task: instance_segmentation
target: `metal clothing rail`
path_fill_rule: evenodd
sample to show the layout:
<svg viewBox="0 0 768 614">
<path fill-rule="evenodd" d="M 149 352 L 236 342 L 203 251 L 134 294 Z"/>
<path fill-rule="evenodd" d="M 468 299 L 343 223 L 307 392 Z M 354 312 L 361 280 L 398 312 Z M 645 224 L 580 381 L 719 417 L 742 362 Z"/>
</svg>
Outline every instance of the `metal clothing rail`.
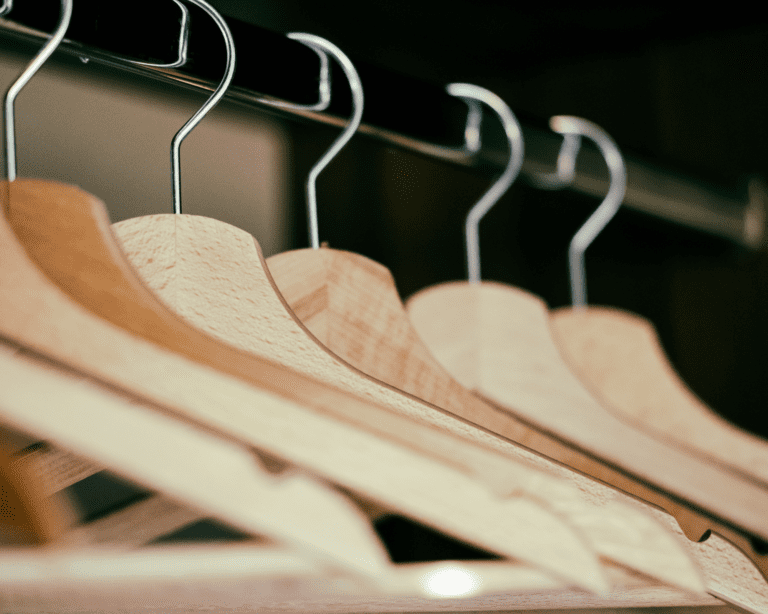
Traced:
<svg viewBox="0 0 768 614">
<path fill-rule="evenodd" d="M 109 5 L 95 0 L 80 0 L 67 36 L 59 50 L 67 54 L 182 87 L 211 91 L 219 80 L 225 50 L 211 47 L 211 41 L 218 40 L 213 23 L 196 14 L 194 6 L 182 8 L 181 3 L 159 3 L 149 0 L 137 1 L 130 14 L 117 21 L 108 19 Z M 400 148 L 463 166 L 491 165 L 501 169 L 506 161 L 506 152 L 485 146 L 476 152 L 464 145 L 468 106 L 435 85 L 425 83 L 361 62 L 355 62 L 366 93 L 366 109 L 359 132 Z M 227 96 L 229 100 L 288 118 L 308 120 L 343 127 L 350 113 L 348 87 L 342 78 L 334 81 L 330 105 L 323 111 L 309 109 L 318 100 L 319 55 L 299 42 L 250 24 L 227 18 L 241 61 Z M 755 249 L 762 247 L 766 236 L 766 206 L 768 191 L 760 180 L 752 180 L 743 200 L 727 197 L 696 181 L 652 167 L 630 156 L 626 157 L 628 181 L 624 206 Z M 39 47 L 53 27 L 58 14 L 54 4 L 50 11 L 24 9 L 33 3 L 21 2 L 0 21 L 0 44 L 11 49 L 27 42 Z M 522 125 L 527 151 L 522 173 L 535 185 L 540 174 L 553 172 L 562 137 Z M 580 154 L 575 180 L 568 188 L 601 198 L 608 190 L 608 173 L 598 152 L 586 149 Z M 152 20 L 135 21 L 151 13 Z M 190 24 L 186 33 L 181 29 L 185 23 Z"/>
</svg>

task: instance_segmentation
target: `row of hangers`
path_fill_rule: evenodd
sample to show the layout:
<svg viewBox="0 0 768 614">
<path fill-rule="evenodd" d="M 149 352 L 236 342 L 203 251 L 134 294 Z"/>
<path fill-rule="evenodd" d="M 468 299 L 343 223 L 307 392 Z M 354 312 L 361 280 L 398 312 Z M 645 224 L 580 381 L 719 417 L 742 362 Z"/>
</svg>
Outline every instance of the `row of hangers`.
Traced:
<svg viewBox="0 0 768 614">
<path fill-rule="evenodd" d="M 266 561 L 288 560 L 279 573 L 315 585 L 318 577 L 355 579 L 354 596 L 423 598 L 413 608 L 430 609 L 427 597 L 439 594 L 425 578 L 443 576 L 458 567 L 393 565 L 370 521 L 388 512 L 401 515 L 501 557 L 499 561 L 463 564 L 460 572 L 476 581 L 464 594 L 519 596 L 547 590 L 568 604 L 631 604 L 633 592 L 648 605 L 719 604 L 706 594 L 751 611 L 768 611 L 767 562 L 759 544 L 768 539 L 765 443 L 717 420 L 674 376 L 648 324 L 629 314 L 582 307 L 550 314 L 541 300 L 518 289 L 479 281 L 479 266 L 470 265 L 471 280 L 420 291 L 403 306 L 387 269 L 361 256 L 319 246 L 313 181 L 353 134 L 363 114 L 363 91 L 351 61 L 334 45 L 308 34 L 290 35 L 341 63 L 356 102 L 350 124 L 309 176 L 308 193 L 313 248 L 280 254 L 265 261 L 253 236 L 210 218 L 181 215 L 179 156 L 181 141 L 224 94 L 235 70 L 234 48 L 225 22 L 204 0 L 189 0 L 212 16 L 227 40 L 227 75 L 205 105 L 177 134 L 171 147 L 175 214 L 138 217 L 110 227 L 103 205 L 93 196 L 59 183 L 14 177 L 13 106 L 16 95 L 63 38 L 73 6 L 63 0 L 60 29 L 9 93 L 5 104 L 8 178 L 0 227 L 0 421 L 9 428 L 47 442 L 156 492 L 134 515 L 161 514 L 169 526 L 208 516 L 261 539 L 244 550 L 207 550 L 206 557 L 252 557 L 257 571 L 242 576 L 243 588 L 278 574 Z M 197 558 L 170 549 L 94 550 L 97 543 L 123 548 L 145 545 L 159 535 L 75 526 L 56 485 L 34 487 L 34 462 L 19 453 L 4 460 L 7 492 L 17 494 L 21 534 L 54 548 L 0 556 L 4 591 L 21 599 L 55 598 L 75 560 L 93 562 L 81 580 L 92 594 L 114 589 L 115 565 L 134 577 L 148 567 L 212 579 Z M 452 84 L 448 93 L 489 105 L 501 118 L 510 141 L 511 159 L 502 177 L 471 212 L 467 223 L 469 263 L 477 263 L 476 225 L 519 172 L 524 148 L 516 120 L 502 99 L 474 85 Z M 617 209 L 623 197 L 621 156 L 609 137 L 590 122 L 561 116 L 552 127 L 565 136 L 554 184 L 567 184 L 583 135 L 605 150 L 614 181 L 598 214 Z M 571 247 L 573 269 L 583 271 L 583 251 L 599 229 L 589 225 Z M 457 610 L 477 604 L 463 600 Z"/>
</svg>

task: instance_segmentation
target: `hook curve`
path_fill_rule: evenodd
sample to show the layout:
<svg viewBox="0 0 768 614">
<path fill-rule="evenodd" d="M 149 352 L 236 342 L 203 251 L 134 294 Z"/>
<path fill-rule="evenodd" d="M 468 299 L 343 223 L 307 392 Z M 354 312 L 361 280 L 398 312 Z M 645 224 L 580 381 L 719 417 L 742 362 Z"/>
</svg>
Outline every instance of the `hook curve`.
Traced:
<svg viewBox="0 0 768 614">
<path fill-rule="evenodd" d="M 204 0 L 186 0 L 205 11 L 214 21 L 219 28 L 225 40 L 226 56 L 226 64 L 225 75 L 218 86 L 205 103 L 182 127 L 173 138 L 171 146 L 171 173 L 174 213 L 181 214 L 180 154 L 180 148 L 181 144 L 191 131 L 196 127 L 209 111 L 215 107 L 224 95 L 232 80 L 235 70 L 235 51 L 233 37 L 223 17 L 209 4 Z"/>
<path fill-rule="evenodd" d="M 60 18 L 56 30 L 48 41 L 37 54 L 7 91 L 4 100 L 3 116 L 5 137 L 6 177 L 7 181 L 11 182 L 15 180 L 17 172 L 16 161 L 15 116 L 15 102 L 18 95 L 57 48 L 63 39 L 71 21 L 73 0 L 62 0 Z M 5 7 L 10 10 L 10 1 Z"/>
<path fill-rule="evenodd" d="M 579 309 L 584 308 L 586 304 L 586 288 L 584 252 L 618 211 L 623 201 L 626 190 L 626 170 L 622 155 L 613 139 L 601 128 L 592 122 L 584 119 L 570 116 L 556 116 L 551 118 L 550 123 L 552 130 L 575 140 L 575 145 L 571 145 L 572 159 L 566 160 L 565 164 L 570 164 L 570 182 L 575 171 L 575 161 L 579 148 L 581 136 L 586 136 L 595 142 L 604 158 L 609 169 L 610 179 L 609 190 L 603 201 L 576 233 L 569 245 L 569 266 L 572 301 L 573 307 Z M 560 171 L 561 159 L 565 143 L 558 159 L 558 174 Z"/>
<path fill-rule="evenodd" d="M 306 33 L 289 33 L 287 37 L 301 42 L 321 52 L 330 54 L 341 67 L 348 80 L 353 99 L 353 114 L 347 126 L 321 158 L 312 168 L 308 176 L 306 187 L 310 242 L 313 249 L 320 248 L 317 213 L 316 184 L 317 177 L 352 137 L 360 125 L 363 113 L 364 101 L 362 84 L 358 74 L 350 59 L 334 44 L 321 37 Z"/>
<path fill-rule="evenodd" d="M 465 229 L 468 275 L 468 283 L 480 283 L 479 222 L 512 184 L 518 175 L 522 166 L 524 155 L 524 145 L 521 128 L 515 116 L 507 104 L 498 96 L 492 92 L 479 86 L 463 83 L 452 83 L 447 86 L 447 92 L 453 96 L 483 102 L 496 112 L 501 121 L 510 146 L 510 157 L 504 172 L 499 178 L 485 193 L 470 210 L 466 218 Z"/>
</svg>

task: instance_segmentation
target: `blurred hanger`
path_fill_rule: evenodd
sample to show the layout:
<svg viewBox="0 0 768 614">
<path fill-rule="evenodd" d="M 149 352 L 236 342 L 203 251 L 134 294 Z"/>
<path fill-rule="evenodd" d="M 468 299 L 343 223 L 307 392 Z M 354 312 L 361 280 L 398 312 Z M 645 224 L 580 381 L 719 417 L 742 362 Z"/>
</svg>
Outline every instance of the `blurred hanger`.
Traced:
<svg viewBox="0 0 768 614">
<path fill-rule="evenodd" d="M 603 407 L 571 372 L 562 359 L 550 332 L 548 311 L 540 299 L 515 288 L 485 282 L 444 284 L 421 291 L 408 301 L 408 312 L 416 329 L 440 362 L 463 384 L 528 423 L 544 435 L 539 451 L 552 454 L 549 444 L 554 442 L 555 458 L 573 465 L 573 458 L 590 474 L 631 492 L 641 489 L 645 499 L 660 505 L 675 515 L 691 537 L 698 539 L 710 529 L 719 531 L 748 552 L 765 573 L 768 568 L 765 558 L 751 546 L 751 537 L 763 538 L 768 531 L 764 520 L 768 491 L 654 439 L 618 419 Z M 557 129 L 568 133 L 573 123 L 569 118 L 557 118 L 552 125 Z"/>
<path fill-rule="evenodd" d="M 671 444 L 677 446 L 768 487 L 768 442 L 740 429 L 721 418 L 696 397 L 680 378 L 667 358 L 652 324 L 637 315 L 606 307 L 587 307 L 584 267 L 584 252 L 591 242 L 614 215 L 623 199 L 626 180 L 620 156 L 611 140 L 595 126 L 587 123 L 575 123 L 573 133 L 564 136 L 576 140 L 574 146 L 565 141 L 558 159 L 558 174 L 564 178 L 563 186 L 571 181 L 582 134 L 599 142 L 612 175 L 610 191 L 601 205 L 574 237 L 569 252 L 573 307 L 555 310 L 551 317 L 553 333 L 566 360 L 585 383 L 605 401 L 607 406 L 641 428 Z"/>
<path fill-rule="evenodd" d="M 541 480 L 545 478 L 536 471 L 425 425 L 416 424 L 401 415 L 404 407 L 412 413 L 432 413 L 436 411 L 366 377 L 328 353 L 296 319 L 285 304 L 265 267 L 256 241 L 247 233 L 227 224 L 199 216 L 157 215 L 127 220 L 113 226 L 128 257 L 150 287 L 190 324 L 236 346 L 375 401 L 384 408 L 337 405 L 333 411 L 347 420 L 454 465 L 459 464 L 502 496 L 534 497 L 536 501 L 518 501 L 516 510 L 506 502 L 506 524 L 529 524 L 534 517 L 540 525 L 551 524 L 550 531 L 562 531 L 562 522 L 542 507 L 551 504 L 559 510 L 568 510 L 566 518 L 580 530 L 579 524 L 570 518 L 592 507 L 585 502 L 569 510 L 563 495 L 555 502 L 542 491 Z M 590 526 L 586 541 L 600 552 L 610 548 L 614 558 L 629 566 L 639 558 L 642 571 L 672 582 L 678 567 L 686 570 L 686 563 L 656 572 L 659 566 L 646 555 L 639 557 L 636 550 L 617 547 L 620 542 L 635 540 L 630 529 L 611 540 L 599 525 Z M 316 36 L 292 33 L 291 38 L 310 44 L 340 60 L 356 91 L 356 107 L 353 121 L 330 150 L 334 154 L 350 138 L 362 114 L 362 91 L 353 66 L 338 48 Z M 532 557 L 540 564 L 554 565 L 559 569 L 565 561 L 541 543 L 532 551 L 525 542 L 518 542 L 515 557 Z M 659 555 L 675 558 L 673 542 L 661 540 L 658 544 Z M 626 512 L 628 526 L 635 526 L 631 512 Z M 331 159 L 326 153 L 325 164 Z"/>
<path fill-rule="evenodd" d="M 376 425 L 352 426 L 332 417 L 340 413 L 364 415 L 374 403 L 360 395 L 350 394 L 223 343 L 193 327 L 167 309 L 135 275 L 110 230 L 103 204 L 74 187 L 38 180 L 17 180 L 7 183 L 6 218 L 0 220 L 0 334 L 24 346 L 193 423 L 318 475 L 362 498 L 493 553 L 528 560 L 572 584 L 598 591 L 607 587 L 598 559 L 577 534 L 555 514 L 525 497 L 500 497 L 459 464 L 442 461 L 376 435 Z M 203 0 L 193 2 L 208 11 L 229 39 L 227 76 L 204 108 L 219 99 L 235 68 L 227 25 Z M 191 128 L 189 122 L 174 140 L 175 150 Z M 506 495 L 516 495 L 517 482 L 508 480 Z M 178 195 L 178 167 L 173 187 Z M 202 116 L 197 112 L 191 126 Z"/>
<path fill-rule="evenodd" d="M 311 557 L 353 573 L 376 577 L 391 564 L 385 550 L 368 520 L 354 504 L 324 483 L 293 470 L 277 475 L 270 473 L 249 449 L 162 414 L 157 408 L 131 398 L 33 352 L 0 341 L 0 361 L 3 381 L 0 392 L 0 420 L 6 425 L 78 452 L 116 474 L 196 509 L 205 517 L 212 517 L 249 534 L 262 536 L 291 546 Z"/>
</svg>

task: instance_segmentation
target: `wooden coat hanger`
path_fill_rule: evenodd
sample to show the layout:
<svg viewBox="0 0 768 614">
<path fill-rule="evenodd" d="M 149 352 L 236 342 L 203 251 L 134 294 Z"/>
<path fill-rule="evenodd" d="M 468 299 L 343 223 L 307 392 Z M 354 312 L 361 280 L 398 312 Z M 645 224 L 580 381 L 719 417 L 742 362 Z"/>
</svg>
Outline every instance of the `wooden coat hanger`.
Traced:
<svg viewBox="0 0 768 614">
<path fill-rule="evenodd" d="M 80 452 L 116 474 L 184 503 L 200 512 L 253 535 L 261 535 L 354 573 L 377 577 L 391 564 L 385 550 L 364 514 L 347 498 L 324 483 L 295 471 L 274 475 L 261 465 L 257 456 L 244 447 L 183 423 L 80 374 L 3 341 L 0 345 L 0 362 L 3 367 L 0 415 L 4 424 Z M 57 419 L 63 406 L 66 412 L 66 420 Z"/>
<path fill-rule="evenodd" d="M 584 545 L 582 538 L 545 507 L 519 495 L 514 481 L 506 481 L 506 497 L 497 496 L 452 457 L 452 464 L 434 458 L 451 452 L 439 450 L 429 457 L 375 435 L 382 425 L 349 426 L 334 417 L 340 414 L 366 414 L 374 404 L 222 343 L 185 323 L 161 304 L 135 276 L 110 231 L 103 207 L 96 199 L 72 187 L 51 182 L 17 180 L 7 184 L 8 198 L 2 223 L 2 297 L 0 335 L 171 412 L 177 416 L 306 469 L 366 499 L 494 553 L 529 561 L 572 583 L 595 591 L 607 586 L 595 554 Z"/>
<path fill-rule="evenodd" d="M 13 551 L 0 553 L 0 587 L 5 605 L 14 604 L 13 611 L 66 599 L 67 608 L 112 611 L 136 606 L 131 596 L 140 584 L 144 609 L 155 600 L 198 607 L 218 602 L 225 586 L 228 598 L 240 598 L 279 577 L 283 584 L 290 577 L 294 598 L 306 603 L 301 609 L 317 609 L 326 594 L 367 603 L 374 600 L 408 599 L 412 609 L 429 611 L 430 578 L 456 567 L 477 579 L 476 601 L 458 601 L 454 609 L 471 610 L 486 602 L 484 594 L 497 601 L 501 592 L 516 600 L 557 599 L 564 603 L 583 602 L 583 593 L 568 591 L 568 586 L 534 568 L 511 562 L 401 565 L 383 567 L 371 582 L 351 584 L 355 577 L 339 576 L 338 561 L 328 567 L 295 551 L 277 549 L 274 545 L 258 543 L 220 547 L 156 547 L 132 553 L 101 548 L 63 547 L 44 553 Z M 244 508 L 230 503 L 243 495 L 211 492 L 210 481 L 222 478 L 210 474 L 210 467 L 241 476 L 250 468 L 248 454 L 242 469 L 233 471 L 233 455 L 222 454 L 223 449 L 238 447 L 203 432 L 191 432 L 185 425 L 91 380 L 84 386 L 83 376 L 32 353 L 4 343 L 0 345 L 0 415 L 3 421 L 56 442 L 83 451 L 123 475 L 163 490 L 171 473 L 175 493 L 188 500 L 205 509 L 213 502 L 213 514 L 241 527 L 249 525 L 238 512 Z M 670 590 L 640 579 L 614 566 L 605 566 L 612 589 L 608 594 L 582 604 L 591 607 L 646 605 L 654 603 L 677 606 L 714 605 L 718 600 Z M 189 466 L 179 452 L 191 444 L 206 468 L 195 472 L 193 480 L 182 479 L 187 488 L 179 490 L 179 476 L 188 473 Z M 262 608 L 276 599 L 273 591 L 263 591 L 268 597 L 250 597 L 245 601 Z M 326 531 L 337 541 L 347 541 L 348 529 Z M 330 519 L 311 507 L 312 497 L 306 499 L 316 523 Z M 196 591 L 184 590 L 175 579 L 195 580 Z M 164 444 L 169 433 L 180 446 L 176 452 Z M 62 405 L 69 409 L 67 422 L 55 419 Z M 316 586 L 321 577 L 326 588 L 319 593 Z M 341 581 L 345 583 L 340 596 L 334 587 Z M 154 451 L 150 457 L 142 449 Z M 363 558 L 363 548 L 356 553 Z"/>
<path fill-rule="evenodd" d="M 162 215 L 130 219 L 114 226 L 125 252 L 144 280 L 164 301 L 191 324 L 223 340 L 311 376 L 332 382 L 344 389 L 367 396 L 401 413 L 404 405 L 413 413 L 433 413 L 436 409 L 424 407 L 373 381 L 334 358 L 297 321 L 284 302 L 262 262 L 262 256 L 253 237 L 231 226 L 203 217 Z M 365 414 L 346 414 L 346 418 L 360 424 L 375 418 L 381 433 L 427 452 L 441 451 L 444 459 L 454 462 L 456 458 L 473 458 L 470 471 L 494 485 L 502 484 L 509 472 L 503 468 L 491 470 L 491 466 L 505 463 L 457 441 L 445 438 L 421 428 L 418 432 L 410 423 L 392 415 L 380 414 L 374 418 L 370 411 Z M 317 37 L 294 34 L 293 38 L 307 42 L 339 59 L 352 84 L 352 90 L 356 98 L 353 120 L 329 152 L 333 154 L 351 137 L 362 115 L 362 89 L 353 66 L 338 48 Z M 670 570 L 631 549 L 616 548 L 616 537 L 609 539 L 600 538 L 591 540 L 601 553 L 620 558 L 623 564 L 638 566 L 643 572 L 669 579 Z M 318 254 L 305 262 L 323 262 L 325 258 L 339 259 L 341 268 L 353 260 L 363 263 L 353 274 L 358 277 L 373 267 L 365 265 L 365 258 L 324 248 L 311 254 Z M 327 153 L 311 174 L 309 191 L 310 211 L 314 211 L 314 179 L 331 158 Z M 523 485 L 521 491 L 544 503 L 539 487 L 526 490 Z M 589 533 L 605 533 L 598 522 L 590 527 Z M 456 385 L 456 392 L 471 400 L 469 392 Z M 316 240 L 317 220 L 310 224 Z M 398 299 L 401 318 L 405 321 L 403 308 Z M 336 271 L 338 267 L 327 267 L 326 271 Z M 527 483 L 539 484 L 535 477 Z M 619 538 L 632 539 L 628 533 Z M 381 429 L 388 422 L 392 428 Z M 617 507 L 612 513 L 622 513 Z"/>
<path fill-rule="evenodd" d="M 639 316 L 617 309 L 590 306 L 580 310 L 565 308 L 554 310 L 551 317 L 553 333 L 566 361 L 585 383 L 627 420 L 671 444 L 680 447 L 709 461 L 768 487 L 768 442 L 737 427 L 719 416 L 702 402 L 684 383 L 669 361 L 652 324 Z"/>
<path fill-rule="evenodd" d="M 621 488 L 672 513 L 689 536 L 698 540 L 713 521 L 695 507 L 681 502 L 674 493 L 664 493 L 605 464 L 473 395 L 438 363 L 424 344 L 405 313 L 390 273 L 385 267 L 359 255 L 324 248 L 288 252 L 271 257 L 267 262 L 282 295 L 298 318 L 336 355 L 368 375 L 435 405 L 453 414 Z M 514 180 L 522 161 L 522 142 L 512 116 L 506 124 L 513 153 L 505 173 L 481 200 L 468 229 L 476 226 L 482 216 Z M 720 531 L 750 555 L 768 577 L 768 561 L 755 551 L 747 537 L 720 526 Z M 479 96 L 473 86 L 451 85 L 456 95 Z M 476 231 L 468 231 L 468 239 L 477 251 Z M 157 279 L 153 287 L 160 291 L 160 271 L 148 275 Z M 479 277 L 479 256 L 472 271 Z M 145 251 L 135 244 L 134 253 Z M 500 110 L 507 105 L 493 102 Z M 205 312 L 201 304 L 195 310 Z"/>
<path fill-rule="evenodd" d="M 584 273 L 584 252 L 595 233 L 590 236 L 575 236 L 569 251 L 574 307 L 555 310 L 551 318 L 553 334 L 566 360 L 583 381 L 603 399 L 609 407 L 628 421 L 671 444 L 754 481 L 768 488 L 768 442 L 741 429 L 721 418 L 701 401 L 683 382 L 667 358 L 652 324 L 636 315 L 614 309 L 587 306 Z M 559 184 L 564 185 L 572 181 L 579 147 L 579 135 L 571 135 L 577 139 L 572 145 L 566 139 L 557 162 Z M 608 211 L 615 214 L 623 195 L 611 201 L 616 204 Z M 609 220 L 611 216 L 602 220 L 598 232 Z"/>
<path fill-rule="evenodd" d="M 637 494 L 673 512 L 691 537 L 698 540 L 709 529 L 720 532 L 746 551 L 765 572 L 767 568 L 765 558 L 752 547 L 752 536 L 763 538 L 768 528 L 762 520 L 766 493 L 764 489 L 683 453 L 631 428 L 601 406 L 570 371 L 561 358 L 550 332 L 546 307 L 539 299 L 519 290 L 495 284 L 467 284 L 453 283 L 434 287 L 418 293 L 408 301 L 408 311 L 414 326 L 438 359 L 460 382 L 557 440 L 589 457 L 601 459 L 602 470 L 591 460 L 582 469 L 621 488 L 637 485 L 644 491 Z M 561 449 L 557 458 L 569 463 L 566 451 Z M 568 119 L 560 119 L 565 130 Z"/>
</svg>

